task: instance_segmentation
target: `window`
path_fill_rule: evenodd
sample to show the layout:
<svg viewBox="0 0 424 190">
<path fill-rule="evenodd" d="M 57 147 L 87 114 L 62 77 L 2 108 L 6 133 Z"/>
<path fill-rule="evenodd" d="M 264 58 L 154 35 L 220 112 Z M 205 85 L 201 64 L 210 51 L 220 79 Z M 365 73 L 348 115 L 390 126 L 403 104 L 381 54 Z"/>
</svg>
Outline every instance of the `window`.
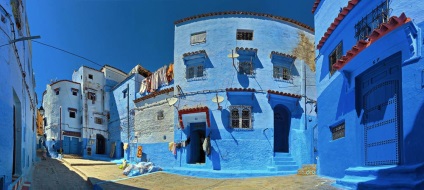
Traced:
<svg viewBox="0 0 424 190">
<path fill-rule="evenodd" d="M 252 75 L 254 74 L 254 70 L 253 65 L 251 61 L 242 61 L 244 62 L 239 62 L 239 73 L 241 74 Z"/>
<path fill-rule="evenodd" d="M 69 117 L 71 118 L 75 118 L 76 116 L 76 111 L 70 110 L 69 113 Z"/>
<path fill-rule="evenodd" d="M 332 133 L 332 140 L 335 140 L 340 138 L 345 137 L 345 124 L 344 122 L 340 124 L 330 128 L 330 129 Z"/>
<path fill-rule="evenodd" d="M 290 70 L 286 67 L 280 66 L 274 66 L 273 69 L 273 76 L 275 79 L 290 80 L 291 78 L 291 74 Z"/>
<path fill-rule="evenodd" d="M 47 118 L 45 118 L 47 117 L 43 118 L 45 128 L 47 125 Z"/>
<path fill-rule="evenodd" d="M 72 95 L 77 96 L 78 92 L 78 89 L 72 88 L 71 87 Z"/>
<path fill-rule="evenodd" d="M 157 112 L 157 120 L 161 120 L 164 119 L 164 112 L 165 111 L 161 110 Z"/>
<path fill-rule="evenodd" d="M 54 89 L 56 95 L 59 95 L 60 90 L 61 89 L 58 88 Z"/>
<path fill-rule="evenodd" d="M 190 40 L 190 44 L 193 45 L 195 45 L 201 43 L 205 43 L 206 41 L 206 32 L 201 32 L 197 33 L 191 34 Z"/>
<path fill-rule="evenodd" d="M 241 29 L 237 30 L 237 37 L 236 35 L 237 40 L 253 40 L 253 30 L 239 30 Z"/>
<path fill-rule="evenodd" d="M 186 78 L 189 79 L 195 78 L 199 78 L 204 76 L 204 69 L 203 65 L 200 65 L 196 66 L 187 66 L 186 71 Z"/>
<path fill-rule="evenodd" d="M 331 75 L 335 72 L 335 68 L 334 70 L 333 66 L 337 61 L 338 60 L 342 57 L 343 50 L 343 46 L 341 41 L 332 52 L 329 57 L 329 67 L 331 68 L 329 68 Z"/>
<path fill-rule="evenodd" d="M 96 94 L 93 92 L 88 92 L 87 95 L 87 99 L 92 100 L 92 104 L 94 104 L 96 99 Z"/>
<path fill-rule="evenodd" d="M 369 14 L 364 17 L 356 24 L 355 25 L 355 37 L 357 41 L 362 40 L 366 40 L 373 30 L 377 28 L 383 23 L 384 23 L 388 22 L 389 14 L 389 8 L 387 0 L 386 0 L 375 8 Z"/>
<path fill-rule="evenodd" d="M 89 74 L 88 77 L 89 79 L 93 79 L 93 75 L 91 74 Z"/>
<path fill-rule="evenodd" d="M 95 118 L 95 123 L 98 124 L 102 124 L 103 122 L 102 118 L 96 117 Z"/>
<path fill-rule="evenodd" d="M 126 88 L 123 92 L 122 90 L 123 96 L 124 100 L 127 96 L 127 92 Z"/>
<path fill-rule="evenodd" d="M 251 107 L 249 106 L 230 106 L 230 110 L 231 116 L 230 121 L 230 125 L 232 128 L 243 129 L 252 129 L 252 124 L 251 120 L 252 116 L 251 111 Z"/>
</svg>

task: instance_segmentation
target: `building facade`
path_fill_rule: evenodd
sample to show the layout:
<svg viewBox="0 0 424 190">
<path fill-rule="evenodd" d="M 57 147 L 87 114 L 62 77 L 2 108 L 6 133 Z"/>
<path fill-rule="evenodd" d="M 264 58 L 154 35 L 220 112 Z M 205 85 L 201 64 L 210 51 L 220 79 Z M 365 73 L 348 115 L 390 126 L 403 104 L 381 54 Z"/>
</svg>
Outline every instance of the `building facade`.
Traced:
<svg viewBox="0 0 424 190">
<path fill-rule="evenodd" d="M 265 14 L 242 12 L 223 12 L 200 15 L 180 20 L 175 23 L 175 39 L 173 71 L 175 75 L 172 86 L 165 86 L 136 100 L 135 127 L 138 131 L 137 141 L 142 147 L 142 158 L 151 161 L 160 166 L 171 170 L 240 171 L 261 171 L 282 174 L 295 173 L 302 164 L 313 163 L 313 130 L 316 120 L 314 109 L 316 95 L 314 77 L 313 30 L 297 21 Z"/>
<path fill-rule="evenodd" d="M 318 170 L 320 175 L 338 178 L 337 184 L 358 188 L 379 188 L 392 187 L 421 189 L 423 186 L 421 174 L 423 170 L 424 153 L 422 149 L 424 130 L 420 127 L 424 125 L 423 114 L 423 83 L 424 70 L 422 55 L 424 17 L 420 13 L 424 8 L 424 3 L 417 1 L 394 1 L 388 0 L 370 1 L 346 0 L 342 1 L 328 0 L 317 0 L 313 9 L 315 20 L 315 36 L 317 67 L 316 77 L 318 100 L 318 129 L 319 133 L 318 146 L 319 155 Z M 398 177 L 393 181 L 393 175 Z"/>
<path fill-rule="evenodd" d="M 113 86 L 120 82 L 126 78 L 126 73 L 107 65 L 99 70 L 84 66 L 75 71 L 72 76 L 72 81 L 66 80 L 62 80 L 54 82 L 48 85 L 43 95 L 43 106 L 45 110 L 44 118 L 45 124 L 46 142 L 47 148 L 51 156 L 55 157 L 60 150 L 66 154 L 78 154 L 88 158 L 93 157 L 106 155 L 109 136 L 108 129 L 108 124 L 110 117 L 110 105 L 109 103 Z"/>
<path fill-rule="evenodd" d="M 26 181 L 36 158 L 35 150 L 36 146 L 36 119 L 37 101 L 34 89 L 36 85 L 32 65 L 32 47 L 30 41 L 20 40 L 13 42 L 9 41 L 31 36 L 25 7 L 25 1 L 12 0 L 14 1 L 0 1 L 0 15 L 1 19 L 0 26 L 1 30 L 0 35 L 0 39 L 2 46 L 0 49 L 0 57 L 1 61 L 0 68 L 0 76 L 1 80 L 0 87 L 3 90 L 0 94 L 0 106 L 1 110 L 0 123 L 2 130 L 1 134 L 0 149 L 2 156 L 0 156 L 0 189 L 7 189 L 18 188 Z"/>
</svg>

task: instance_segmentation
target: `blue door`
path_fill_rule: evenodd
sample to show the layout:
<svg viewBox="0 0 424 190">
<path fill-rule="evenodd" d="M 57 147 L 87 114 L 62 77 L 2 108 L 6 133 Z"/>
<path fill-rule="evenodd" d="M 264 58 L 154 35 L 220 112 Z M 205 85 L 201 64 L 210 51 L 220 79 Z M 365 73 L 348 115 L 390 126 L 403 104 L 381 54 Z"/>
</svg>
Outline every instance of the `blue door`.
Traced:
<svg viewBox="0 0 424 190">
<path fill-rule="evenodd" d="M 202 145 L 206 136 L 205 132 L 206 128 L 206 124 L 207 123 L 204 122 L 200 123 L 191 123 L 190 126 L 190 137 L 189 135 L 190 141 L 189 145 L 189 150 L 187 153 L 187 163 L 192 164 L 201 163 L 205 163 L 205 159 L 206 159 L 205 153 L 203 150 Z"/>
<path fill-rule="evenodd" d="M 290 113 L 285 106 L 280 105 L 276 105 L 274 109 L 274 152 L 284 152 L 288 153 L 289 151 L 289 135 L 291 118 Z"/>
<path fill-rule="evenodd" d="M 361 123 L 364 128 L 364 135 L 365 165 L 390 165 L 399 163 L 399 137 L 401 117 L 401 105 L 400 101 L 401 89 L 401 54 L 397 53 L 380 62 L 365 72 L 357 78 L 357 85 L 360 95 L 358 101 L 360 107 L 363 112 Z"/>
<path fill-rule="evenodd" d="M 70 152 L 70 137 L 66 136 L 65 135 L 62 144 L 63 142 L 63 153 L 65 154 L 69 154 Z"/>
<path fill-rule="evenodd" d="M 73 137 L 70 143 L 70 154 L 78 154 L 78 150 L 79 138 L 77 138 Z"/>
</svg>

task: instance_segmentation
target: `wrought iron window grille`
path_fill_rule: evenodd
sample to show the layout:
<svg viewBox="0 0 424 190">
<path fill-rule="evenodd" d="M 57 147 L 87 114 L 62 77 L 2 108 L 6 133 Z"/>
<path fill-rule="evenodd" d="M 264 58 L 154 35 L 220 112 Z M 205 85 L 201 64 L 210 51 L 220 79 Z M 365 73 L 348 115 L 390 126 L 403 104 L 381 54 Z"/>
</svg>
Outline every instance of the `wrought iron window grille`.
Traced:
<svg viewBox="0 0 424 190">
<path fill-rule="evenodd" d="M 381 24 L 386 23 L 387 23 L 389 18 L 390 18 L 390 13 L 391 9 L 389 7 L 389 0 L 385 1 L 379 5 L 357 23 L 355 25 L 355 37 L 357 41 L 362 40 L 368 40 L 368 37 L 374 29 L 378 28 Z"/>
</svg>

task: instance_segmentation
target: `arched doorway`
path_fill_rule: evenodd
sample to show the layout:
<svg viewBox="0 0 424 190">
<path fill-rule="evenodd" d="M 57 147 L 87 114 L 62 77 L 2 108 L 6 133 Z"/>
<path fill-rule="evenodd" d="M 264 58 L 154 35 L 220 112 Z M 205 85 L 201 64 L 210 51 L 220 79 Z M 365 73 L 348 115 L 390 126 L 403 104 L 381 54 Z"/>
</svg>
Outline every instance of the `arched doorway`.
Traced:
<svg viewBox="0 0 424 190">
<path fill-rule="evenodd" d="M 121 150 L 120 157 L 123 158 L 124 158 L 124 144 L 122 141 L 120 144 L 120 152 Z"/>
<path fill-rule="evenodd" d="M 96 137 L 96 154 L 105 154 L 105 139 L 101 134 L 97 134 Z"/>
<path fill-rule="evenodd" d="M 289 135 L 291 118 L 290 113 L 286 107 L 282 105 L 276 105 L 274 109 L 274 152 L 284 152 L 288 153 L 289 151 Z"/>
</svg>

